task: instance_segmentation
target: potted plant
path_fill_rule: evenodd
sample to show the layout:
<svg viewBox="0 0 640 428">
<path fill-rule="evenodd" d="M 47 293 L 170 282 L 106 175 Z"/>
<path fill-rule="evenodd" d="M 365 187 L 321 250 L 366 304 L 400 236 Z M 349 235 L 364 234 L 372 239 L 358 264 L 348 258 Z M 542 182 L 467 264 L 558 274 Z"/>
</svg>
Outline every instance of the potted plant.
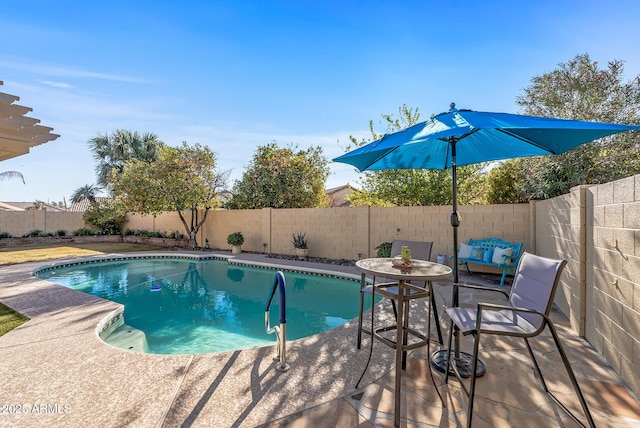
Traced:
<svg viewBox="0 0 640 428">
<path fill-rule="evenodd" d="M 227 242 L 232 248 L 232 253 L 235 254 L 241 253 L 241 246 L 244 242 L 244 238 L 241 232 L 236 232 L 229 234 L 227 238 Z"/>
<path fill-rule="evenodd" d="M 406 246 L 402 246 L 400 255 L 393 258 L 392 261 L 392 265 L 399 268 L 406 268 L 408 269 L 412 267 L 413 263 L 411 259 L 411 250 Z"/>
<path fill-rule="evenodd" d="M 308 256 L 310 251 L 309 248 L 309 241 L 304 232 L 298 231 L 292 235 L 292 242 L 296 251 L 296 255 L 297 255 L 299 259 L 304 259 Z"/>
</svg>

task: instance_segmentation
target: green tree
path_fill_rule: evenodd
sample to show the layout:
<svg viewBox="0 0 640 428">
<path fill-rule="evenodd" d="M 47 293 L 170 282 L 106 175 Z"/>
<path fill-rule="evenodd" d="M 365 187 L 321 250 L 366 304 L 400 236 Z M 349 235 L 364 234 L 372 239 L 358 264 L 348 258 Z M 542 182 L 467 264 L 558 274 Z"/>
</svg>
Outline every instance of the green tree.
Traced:
<svg viewBox="0 0 640 428">
<path fill-rule="evenodd" d="M 522 169 L 521 165 L 523 158 L 519 158 L 506 161 L 490 170 L 486 178 L 486 199 L 488 204 L 505 204 L 526 203 L 529 199 L 527 195 L 520 186 L 522 181 L 520 176 Z"/>
<path fill-rule="evenodd" d="M 132 159 L 137 159 L 148 162 L 154 161 L 158 156 L 158 151 L 163 144 L 154 133 L 141 133 L 128 130 L 123 130 L 119 129 L 109 134 L 99 134 L 90 140 L 88 144 L 97 163 L 96 170 L 98 185 L 104 188 L 109 188 L 111 184 L 113 169 L 118 173 L 122 173 L 126 162 Z"/>
<path fill-rule="evenodd" d="M 85 185 L 75 190 L 71 196 L 70 203 L 78 203 L 85 199 L 87 199 L 92 203 L 96 201 L 96 197 L 98 193 L 102 190 L 100 186 L 94 185 Z"/>
<path fill-rule="evenodd" d="M 633 124 L 640 122 L 640 75 L 627 82 L 623 81 L 624 61 L 614 60 L 609 62 L 605 68 L 601 68 L 597 62 L 590 59 L 588 54 L 582 54 L 565 63 L 561 63 L 555 70 L 533 78 L 531 83 L 517 99 L 525 114 L 581 120 Z M 580 146 L 564 154 L 524 159 L 520 161 L 511 160 L 503 163 L 503 168 L 520 168 L 520 172 L 513 177 L 519 179 L 518 186 L 529 198 L 538 199 L 553 197 L 567 192 L 576 185 L 604 183 L 640 173 L 640 145 L 637 132 L 627 132 Z"/>
<path fill-rule="evenodd" d="M 444 205 L 452 203 L 452 192 L 451 173 L 447 170 L 428 170 L 408 169 L 406 170 L 385 170 L 365 171 L 359 185 L 362 193 L 355 193 L 349 198 L 354 205 L 383 206 L 413 206 Z M 483 183 L 484 177 L 484 164 L 477 164 L 458 168 L 458 201 L 462 204 L 481 203 L 485 200 Z M 418 123 L 420 119 L 419 108 L 410 108 L 405 104 L 398 109 L 398 115 L 382 114 L 383 123 L 386 127 L 386 133 L 396 132 Z M 350 151 L 353 146 L 360 147 L 384 136 L 375 132 L 372 119 L 369 124 L 372 139 L 358 141 L 350 135 L 351 145 L 345 149 Z"/>
<path fill-rule="evenodd" d="M 99 234 L 106 235 L 114 235 L 122 233 L 122 226 L 125 222 L 126 212 L 125 206 L 117 201 L 109 199 L 103 199 L 98 201 L 92 201 L 89 207 L 83 215 L 83 220 L 87 223 L 97 228 Z"/>
<path fill-rule="evenodd" d="M 328 200 L 324 187 L 329 174 L 328 160 L 323 155 L 323 149 L 318 146 L 300 150 L 295 146 L 281 148 L 275 142 L 264 146 L 258 147 L 251 162 L 241 178 L 234 183 L 232 199 L 227 203 L 227 208 L 234 209 L 258 209 L 267 207 L 276 208 L 307 208 L 327 206 Z"/>
<path fill-rule="evenodd" d="M 114 184 L 112 192 L 129 211 L 147 215 L 156 215 L 164 211 L 176 211 L 190 239 L 190 248 L 197 248 L 196 235 L 206 219 L 209 209 L 220 205 L 216 194 L 225 187 L 228 174 L 216 171 L 216 157 L 208 147 L 199 145 L 190 146 L 184 141 L 180 147 L 161 146 L 156 160 L 152 162 L 135 158 L 125 162 L 122 173 L 113 172 L 111 180 Z M 191 217 L 188 223 L 182 211 L 190 211 Z M 198 216 L 203 211 L 202 219 Z"/>
</svg>

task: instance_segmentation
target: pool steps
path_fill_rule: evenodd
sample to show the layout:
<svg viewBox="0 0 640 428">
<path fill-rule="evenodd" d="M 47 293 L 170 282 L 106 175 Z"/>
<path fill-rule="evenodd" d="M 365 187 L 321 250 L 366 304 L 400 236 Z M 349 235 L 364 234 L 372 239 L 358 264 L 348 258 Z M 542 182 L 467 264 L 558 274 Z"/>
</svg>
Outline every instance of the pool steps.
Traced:
<svg viewBox="0 0 640 428">
<path fill-rule="evenodd" d="M 116 328 L 103 338 L 104 341 L 109 344 L 118 348 L 130 351 L 142 353 L 149 353 L 148 345 L 145 333 L 142 331 L 133 327 L 123 323 L 123 324 Z"/>
</svg>

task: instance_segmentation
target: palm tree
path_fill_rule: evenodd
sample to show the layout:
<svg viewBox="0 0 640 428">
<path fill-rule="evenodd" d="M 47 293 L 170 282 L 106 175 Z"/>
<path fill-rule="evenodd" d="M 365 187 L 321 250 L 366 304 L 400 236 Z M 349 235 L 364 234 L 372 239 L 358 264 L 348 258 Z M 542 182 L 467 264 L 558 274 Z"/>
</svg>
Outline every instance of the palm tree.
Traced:
<svg viewBox="0 0 640 428">
<path fill-rule="evenodd" d="M 108 188 L 111 183 L 111 171 L 115 169 L 118 174 L 122 172 L 126 161 L 133 159 L 138 159 L 150 162 L 157 159 L 159 147 L 164 144 L 154 133 L 146 133 L 142 134 L 132 131 L 119 129 L 109 134 L 99 134 L 90 140 L 88 144 L 92 152 L 97 163 L 96 170 L 98 184 L 103 187 Z"/>
<path fill-rule="evenodd" d="M 8 171 L 0 173 L 0 180 L 5 179 L 16 178 L 20 178 L 22 181 L 25 185 L 25 181 L 23 176 L 20 172 L 16 171 Z"/>
<path fill-rule="evenodd" d="M 72 195 L 70 199 L 71 203 L 78 203 L 85 199 L 87 199 L 92 203 L 96 201 L 96 195 L 102 190 L 100 186 L 94 185 L 85 185 L 75 190 Z"/>
</svg>

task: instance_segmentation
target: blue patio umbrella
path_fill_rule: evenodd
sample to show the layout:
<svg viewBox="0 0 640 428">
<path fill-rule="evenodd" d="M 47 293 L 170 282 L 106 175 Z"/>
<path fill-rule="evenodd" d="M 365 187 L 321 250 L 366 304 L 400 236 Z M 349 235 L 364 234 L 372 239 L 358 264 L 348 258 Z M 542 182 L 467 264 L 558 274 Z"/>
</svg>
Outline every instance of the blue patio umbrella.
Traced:
<svg viewBox="0 0 640 428">
<path fill-rule="evenodd" d="M 640 126 L 570 120 L 512 114 L 458 110 L 453 103 L 449 112 L 439 114 L 425 121 L 395 133 L 385 135 L 380 139 L 333 159 L 336 162 L 351 164 L 361 171 L 392 169 L 452 169 L 453 187 L 453 202 L 452 225 L 455 231 L 459 224 L 457 209 L 457 192 L 456 167 L 488 161 L 502 160 L 512 158 L 562 153 L 588 142 L 624 131 L 640 130 Z M 454 258 L 457 257 L 458 236 L 454 236 Z"/>
<path fill-rule="evenodd" d="M 456 167 L 477 163 L 521 157 L 563 153 L 585 143 L 624 131 L 640 130 L 640 126 L 635 126 L 509 114 L 456 109 L 452 103 L 450 110 L 398 132 L 386 135 L 379 139 L 332 160 L 353 165 L 360 171 L 392 169 L 452 169 L 452 203 L 451 224 L 453 228 L 454 282 L 458 283 L 458 228 L 460 221 L 457 205 L 457 180 Z M 453 306 L 458 304 L 455 292 Z"/>
</svg>

